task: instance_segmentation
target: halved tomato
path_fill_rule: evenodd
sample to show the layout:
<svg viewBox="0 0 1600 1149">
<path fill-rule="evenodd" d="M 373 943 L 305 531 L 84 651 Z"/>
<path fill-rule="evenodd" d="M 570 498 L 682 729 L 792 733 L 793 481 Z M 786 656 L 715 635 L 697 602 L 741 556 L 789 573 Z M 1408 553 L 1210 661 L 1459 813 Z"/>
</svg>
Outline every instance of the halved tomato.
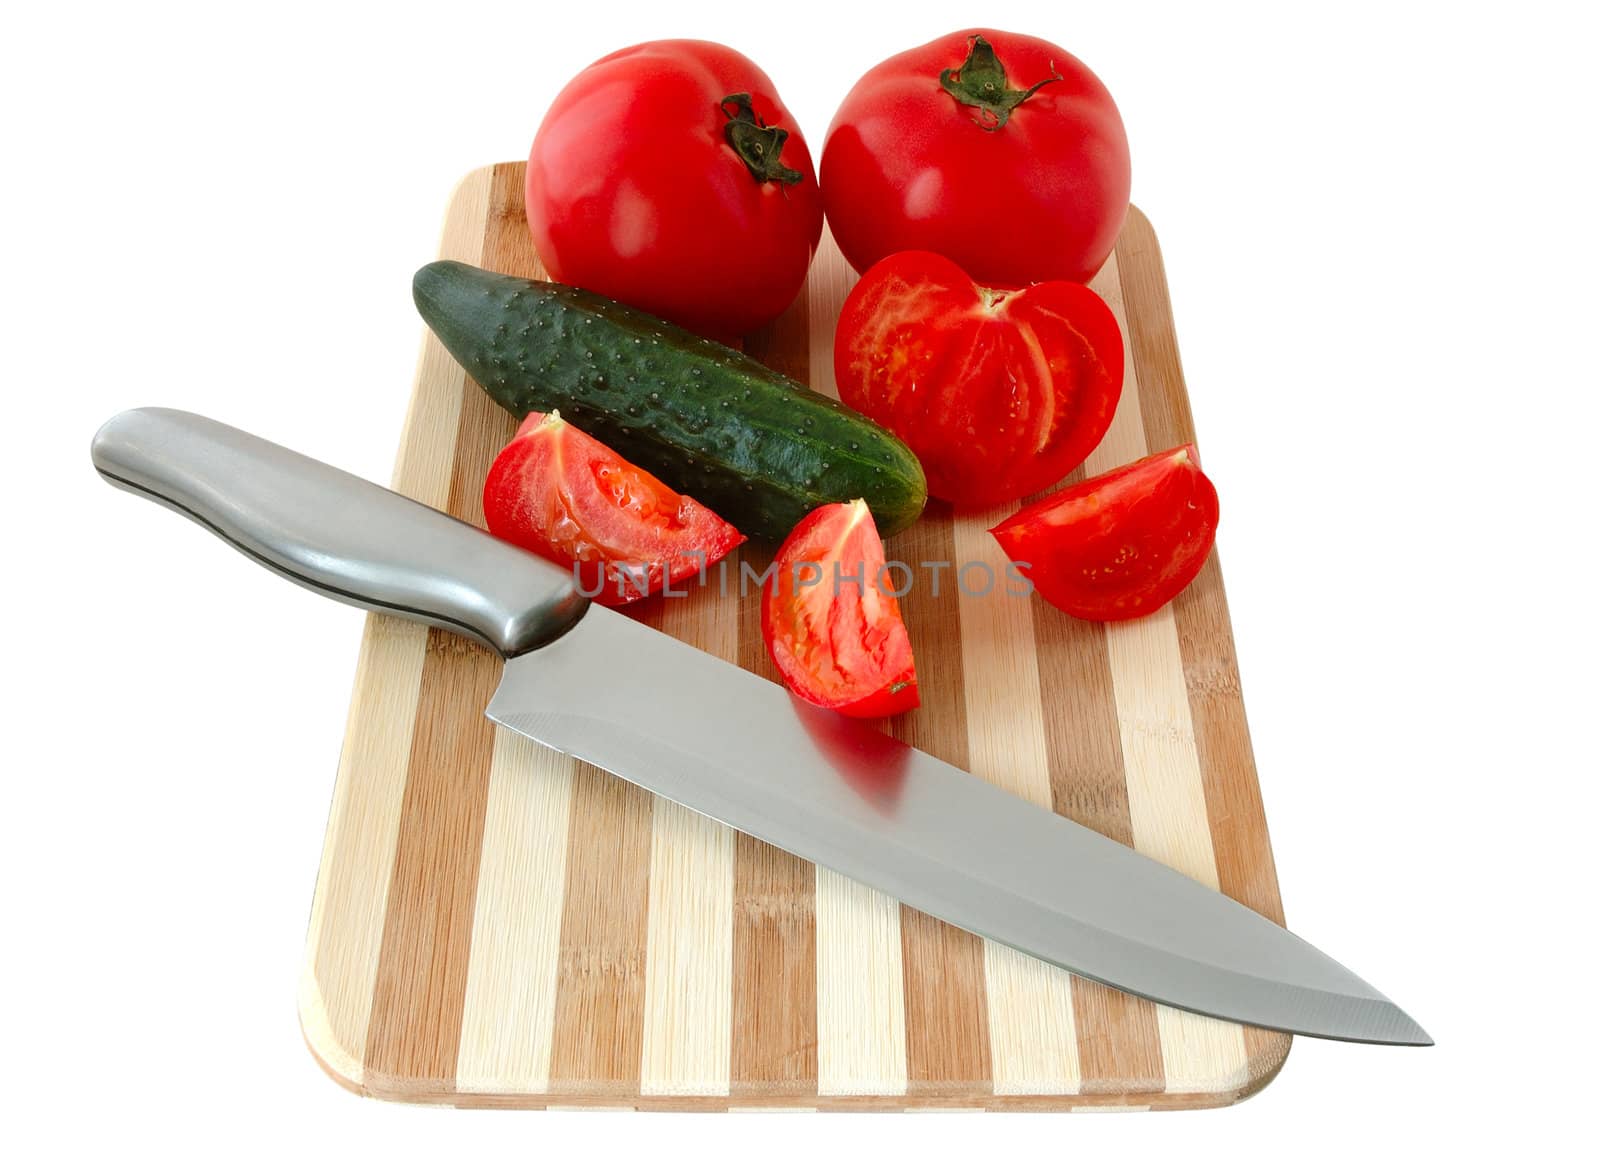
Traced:
<svg viewBox="0 0 1600 1149">
<path fill-rule="evenodd" d="M 1175 597 L 1199 573 L 1212 549 L 1219 513 L 1216 490 L 1201 470 L 1193 443 L 1137 461 L 1062 490 L 1019 511 L 991 530 L 1005 552 L 1017 564 L 1028 564 L 1025 572 L 1046 600 L 1073 617 L 1099 621 L 1130 619 L 1150 614 Z"/>
<path fill-rule="evenodd" d="M 807 702 L 855 717 L 881 717 L 916 708 L 919 701 L 910 641 L 886 569 L 882 543 L 865 500 L 826 505 L 811 512 L 794 528 L 777 555 L 775 572 L 763 588 L 762 634 L 787 687 Z"/>
<path fill-rule="evenodd" d="M 581 592 L 606 605 L 621 605 L 660 591 L 662 587 L 694 576 L 745 540 L 739 531 L 696 500 L 678 493 L 558 416 L 531 412 L 491 466 L 482 500 L 490 533 L 574 569 Z"/>
<path fill-rule="evenodd" d="M 1117 406 L 1123 382 L 1123 342 L 1114 314 L 1092 290 L 1078 283 L 1053 280 L 1010 292 L 980 286 L 945 256 L 919 251 L 893 254 L 873 266 L 850 293 L 841 313 L 834 346 L 836 380 L 842 400 L 899 435 L 922 461 L 930 494 L 956 504 L 983 506 L 1013 500 L 1051 486 L 1082 462 L 1103 437 Z"/>
</svg>

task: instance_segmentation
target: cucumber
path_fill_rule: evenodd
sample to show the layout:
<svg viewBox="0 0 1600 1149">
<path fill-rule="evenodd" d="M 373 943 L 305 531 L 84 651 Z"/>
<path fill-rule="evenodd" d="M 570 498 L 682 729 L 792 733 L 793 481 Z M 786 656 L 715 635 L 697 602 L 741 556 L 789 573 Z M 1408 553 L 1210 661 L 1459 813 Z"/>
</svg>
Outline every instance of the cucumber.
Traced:
<svg viewBox="0 0 1600 1149">
<path fill-rule="evenodd" d="M 564 418 L 679 491 L 697 498 L 751 537 L 781 539 L 810 511 L 823 504 L 865 498 L 882 536 L 899 532 L 917 519 L 926 499 L 926 480 L 914 453 L 893 434 L 832 398 L 816 393 L 741 353 L 594 293 L 563 285 L 504 276 L 450 260 L 421 267 L 413 279 L 417 310 L 453 356 L 496 402 L 518 416 L 558 408 Z"/>
</svg>

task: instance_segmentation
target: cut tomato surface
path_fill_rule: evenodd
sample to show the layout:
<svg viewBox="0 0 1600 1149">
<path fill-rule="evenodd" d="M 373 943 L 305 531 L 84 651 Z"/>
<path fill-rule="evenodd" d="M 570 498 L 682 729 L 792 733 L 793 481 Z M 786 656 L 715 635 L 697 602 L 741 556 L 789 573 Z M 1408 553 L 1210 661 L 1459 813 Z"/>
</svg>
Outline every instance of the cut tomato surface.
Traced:
<svg viewBox="0 0 1600 1149">
<path fill-rule="evenodd" d="M 991 531 L 1011 560 L 1026 565 L 1025 573 L 1048 602 L 1070 615 L 1087 620 L 1108 621 L 1135 618 L 1152 613 L 1180 593 L 1199 573 L 1212 549 L 1219 513 L 1216 490 L 1201 470 L 1193 443 L 1134 462 L 1074 485 L 1017 512 Z"/>
<path fill-rule="evenodd" d="M 1056 280 L 1009 292 L 982 287 L 943 255 L 919 251 L 891 255 L 874 266 L 853 289 L 841 312 L 834 348 L 836 378 L 842 400 L 903 438 L 922 462 L 930 494 L 956 504 L 982 506 L 1013 500 L 1055 484 L 1086 458 L 1102 438 L 1114 414 L 1123 384 L 1123 341 L 1114 315 L 1094 291 L 1077 283 Z"/>
<path fill-rule="evenodd" d="M 606 605 L 619 605 L 646 597 L 671 584 L 694 577 L 743 542 L 743 534 L 698 501 L 678 493 L 558 416 L 533 412 L 491 465 L 482 500 L 490 533 L 573 569 L 583 593 Z"/>
<path fill-rule="evenodd" d="M 881 717 L 916 708 L 919 701 L 911 645 L 887 571 L 882 543 L 866 503 L 857 499 L 851 503 L 827 504 L 810 513 L 798 524 L 778 552 L 775 572 L 763 589 L 762 628 L 766 644 L 787 686 L 804 701 L 856 717 Z"/>
</svg>

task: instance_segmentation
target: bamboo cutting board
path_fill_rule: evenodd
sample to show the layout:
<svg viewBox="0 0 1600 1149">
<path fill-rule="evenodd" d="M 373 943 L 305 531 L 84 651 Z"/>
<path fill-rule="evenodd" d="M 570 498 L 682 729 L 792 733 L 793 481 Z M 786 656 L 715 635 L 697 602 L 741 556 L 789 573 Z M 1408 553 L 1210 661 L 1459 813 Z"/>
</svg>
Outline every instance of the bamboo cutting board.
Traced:
<svg viewBox="0 0 1600 1149">
<path fill-rule="evenodd" d="M 939 922 L 874 891 L 495 727 L 482 716 L 501 667 L 497 656 L 449 633 L 372 615 L 367 622 L 310 924 L 300 996 L 301 1024 L 314 1055 L 341 1084 L 376 1097 L 465 1105 L 618 1107 L 664 1109 L 813 1108 L 1165 1109 L 1229 1104 L 1262 1087 L 1285 1060 L 1289 1038 L 1140 1001 Z M 896 736 L 1209 883 L 1281 923 L 1281 908 L 1245 720 L 1220 572 L 1214 555 L 1194 585 L 1152 617 L 1111 626 L 1075 621 L 1035 597 L 935 595 L 921 576 L 902 603 L 919 667 L 922 708 L 884 724 Z M 1120 319 L 1127 343 L 1125 390 L 1111 430 L 1074 480 L 1194 438 L 1159 253 L 1148 221 L 1133 209 L 1113 257 L 1093 284 Z M 479 493 L 489 464 L 515 427 L 427 334 L 393 478 L 394 489 L 482 526 Z M 449 206 L 440 255 L 527 277 L 540 274 L 523 221 L 523 164 L 500 164 L 468 175 Z M 826 234 L 801 299 L 746 349 L 791 376 L 832 392 L 832 324 L 854 277 Z M 701 593 L 635 608 L 644 621 L 757 673 L 774 676 L 759 634 L 757 599 Z M 1014 508 L 959 514 L 933 503 L 919 524 L 888 542 L 888 555 L 910 563 L 1006 561 L 986 531 Z M 763 567 L 772 550 L 746 543 L 744 557 Z"/>
</svg>

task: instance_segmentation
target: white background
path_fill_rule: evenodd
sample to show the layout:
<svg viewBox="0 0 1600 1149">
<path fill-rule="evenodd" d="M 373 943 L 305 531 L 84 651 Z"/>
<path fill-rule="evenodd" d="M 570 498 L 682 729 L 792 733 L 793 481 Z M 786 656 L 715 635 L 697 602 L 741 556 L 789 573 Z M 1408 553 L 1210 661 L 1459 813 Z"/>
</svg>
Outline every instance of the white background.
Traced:
<svg viewBox="0 0 1600 1149">
<path fill-rule="evenodd" d="M 6 895 L 0 1048 L 13 1144 L 150 1135 L 178 1144 L 244 1139 L 408 1145 L 662 1139 L 714 1145 L 909 1135 L 930 1146 L 997 1137 L 1135 1144 L 1451 1140 L 1538 1128 L 1591 1101 L 1596 720 L 1596 129 L 1595 38 L 1571 7 L 1256 6 L 921 2 L 896 15 L 868 3 L 535 4 L 435 3 L 417 11 L 281 4 L 186 11 L 43 4 L 8 9 L 0 45 L 5 133 L 3 296 L 7 611 L 0 846 Z M 88 437 L 115 410 L 152 402 L 201 410 L 382 482 L 389 476 L 421 330 L 408 296 L 411 271 L 432 256 L 447 196 L 468 168 L 522 156 L 553 93 L 587 61 L 628 42 L 671 35 L 723 39 L 763 64 L 817 151 L 834 106 L 861 71 L 884 56 L 979 20 L 1053 39 L 1091 64 L 1117 97 L 1132 141 L 1135 197 L 1160 232 L 1205 462 L 1225 506 L 1220 535 L 1254 740 L 1290 924 L 1381 986 L 1433 1031 L 1434 1050 L 1391 1050 L 1299 1040 L 1281 1077 L 1258 1098 L 1228 1112 L 1126 1117 L 921 1118 L 897 1130 L 865 1118 L 459 1113 L 362 1101 L 328 1082 L 303 1048 L 293 1009 L 297 970 L 361 625 L 359 614 L 280 583 L 182 520 L 105 487 L 88 466 Z"/>
</svg>

